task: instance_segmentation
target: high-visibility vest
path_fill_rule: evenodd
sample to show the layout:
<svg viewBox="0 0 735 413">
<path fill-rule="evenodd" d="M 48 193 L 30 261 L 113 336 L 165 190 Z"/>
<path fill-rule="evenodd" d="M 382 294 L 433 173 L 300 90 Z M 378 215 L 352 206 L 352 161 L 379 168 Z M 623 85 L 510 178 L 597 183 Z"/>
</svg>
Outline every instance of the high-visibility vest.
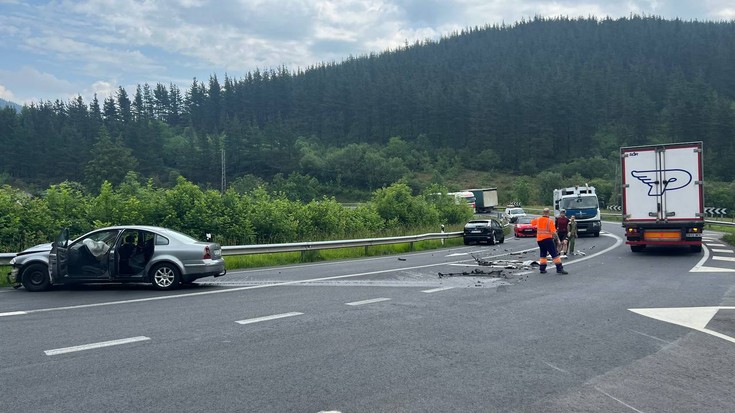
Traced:
<svg viewBox="0 0 735 413">
<path fill-rule="evenodd" d="M 531 224 L 535 225 L 537 229 L 537 241 L 539 241 L 553 237 L 553 233 L 557 231 L 556 230 L 554 223 L 550 218 L 546 216 L 542 216 L 531 221 Z"/>
</svg>

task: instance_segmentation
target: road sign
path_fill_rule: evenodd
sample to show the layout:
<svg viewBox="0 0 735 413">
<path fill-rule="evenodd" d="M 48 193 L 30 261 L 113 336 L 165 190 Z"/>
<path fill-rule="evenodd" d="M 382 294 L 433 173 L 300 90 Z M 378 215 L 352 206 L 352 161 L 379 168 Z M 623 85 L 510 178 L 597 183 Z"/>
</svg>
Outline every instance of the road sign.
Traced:
<svg viewBox="0 0 735 413">
<path fill-rule="evenodd" d="M 705 207 L 705 213 L 709 215 L 726 215 L 727 213 L 727 208 L 707 207 Z"/>
</svg>

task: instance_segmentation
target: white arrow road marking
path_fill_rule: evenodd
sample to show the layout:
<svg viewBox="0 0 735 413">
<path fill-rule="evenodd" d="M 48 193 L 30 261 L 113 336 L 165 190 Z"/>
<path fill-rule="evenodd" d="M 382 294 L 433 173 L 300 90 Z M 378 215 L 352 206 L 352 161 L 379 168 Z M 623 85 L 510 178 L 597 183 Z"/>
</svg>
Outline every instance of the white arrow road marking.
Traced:
<svg viewBox="0 0 735 413">
<path fill-rule="evenodd" d="M 45 354 L 49 356 L 74 352 L 105 347 L 126 344 L 135 342 L 151 340 L 149 337 L 141 336 L 130 338 L 101 342 L 82 345 L 57 349 L 49 350 L 44 351 Z"/>
<path fill-rule="evenodd" d="M 698 331 L 735 343 L 735 338 L 712 330 L 706 329 L 707 325 L 719 310 L 735 310 L 735 307 L 686 307 L 682 308 L 658 308 L 636 309 L 629 309 L 629 311 L 661 321 L 683 326 Z"/>
</svg>

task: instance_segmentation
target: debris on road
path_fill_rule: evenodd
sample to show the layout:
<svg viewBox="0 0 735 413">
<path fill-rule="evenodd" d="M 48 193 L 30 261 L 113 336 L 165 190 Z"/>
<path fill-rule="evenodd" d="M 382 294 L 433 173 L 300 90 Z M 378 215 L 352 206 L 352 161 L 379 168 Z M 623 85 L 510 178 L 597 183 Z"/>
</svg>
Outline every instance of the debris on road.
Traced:
<svg viewBox="0 0 735 413">
<path fill-rule="evenodd" d="M 507 279 L 508 276 L 503 269 L 497 269 L 487 270 L 476 268 L 471 271 L 464 271 L 456 273 L 438 273 L 439 278 L 449 277 L 464 276 L 486 276 L 496 278 L 503 278 Z"/>
</svg>

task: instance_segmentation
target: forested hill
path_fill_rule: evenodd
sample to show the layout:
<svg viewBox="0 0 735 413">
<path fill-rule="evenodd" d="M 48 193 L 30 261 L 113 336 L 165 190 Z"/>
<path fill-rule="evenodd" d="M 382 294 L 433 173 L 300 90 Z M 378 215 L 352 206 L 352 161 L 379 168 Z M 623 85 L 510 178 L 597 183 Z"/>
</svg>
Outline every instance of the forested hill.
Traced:
<svg viewBox="0 0 735 413">
<path fill-rule="evenodd" d="M 425 41 L 394 50 L 322 64 L 294 72 L 284 68 L 252 72 L 240 79 L 213 74 L 208 81 L 194 80 L 186 91 L 169 84 L 143 85 L 131 92 L 120 88 L 116 96 L 95 101 L 41 102 L 18 113 L 0 110 L 0 171 L 11 181 L 41 184 L 67 179 L 98 185 L 104 177 L 116 183 L 131 169 L 165 184 L 179 173 L 194 182 L 219 187 L 221 150 L 226 150 L 228 182 L 249 174 L 268 180 L 278 173 L 316 180 L 324 186 L 372 189 L 415 174 L 440 176 L 455 166 L 533 175 L 562 162 L 577 165 L 570 171 L 586 178 L 613 178 L 618 147 L 656 142 L 704 140 L 707 177 L 728 180 L 735 178 L 735 140 L 735 22 L 691 22 L 650 17 L 619 19 L 535 19 L 510 25 L 467 29 L 436 41 Z"/>
</svg>

